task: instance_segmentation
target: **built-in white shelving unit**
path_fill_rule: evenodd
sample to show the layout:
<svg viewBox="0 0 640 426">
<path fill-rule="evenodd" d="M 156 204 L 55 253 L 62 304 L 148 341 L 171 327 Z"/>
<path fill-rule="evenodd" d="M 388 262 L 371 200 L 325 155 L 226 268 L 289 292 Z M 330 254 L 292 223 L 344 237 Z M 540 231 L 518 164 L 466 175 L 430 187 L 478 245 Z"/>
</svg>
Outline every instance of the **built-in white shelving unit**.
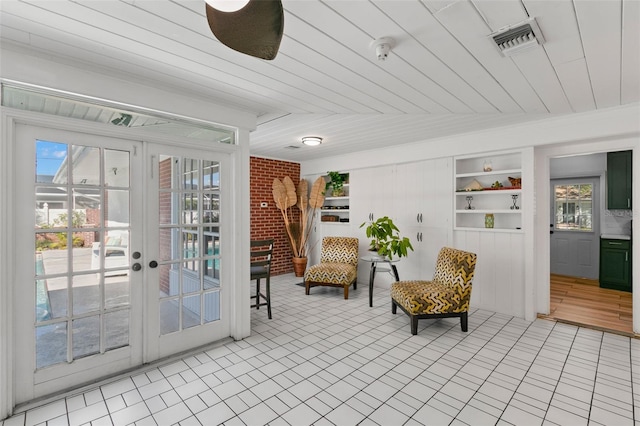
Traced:
<svg viewBox="0 0 640 426">
<path fill-rule="evenodd" d="M 325 197 L 325 202 L 320 212 L 321 220 L 323 225 L 348 225 L 350 217 L 349 206 L 350 208 L 348 173 L 345 173 L 347 176 L 343 186 L 344 192 L 344 196 L 330 196 L 331 186 L 328 190 L 329 192 Z M 329 177 L 325 176 L 325 180 L 329 181 Z M 325 220 L 329 218 L 331 220 Z"/>
<path fill-rule="evenodd" d="M 522 179 L 522 161 L 520 152 L 511 152 L 481 156 L 459 157 L 455 158 L 454 197 L 454 226 L 456 230 L 467 230 L 497 232 L 522 232 L 522 211 L 527 207 L 522 205 L 522 186 L 513 185 L 509 178 Z M 493 227 L 486 227 L 486 215 L 493 215 Z"/>
</svg>

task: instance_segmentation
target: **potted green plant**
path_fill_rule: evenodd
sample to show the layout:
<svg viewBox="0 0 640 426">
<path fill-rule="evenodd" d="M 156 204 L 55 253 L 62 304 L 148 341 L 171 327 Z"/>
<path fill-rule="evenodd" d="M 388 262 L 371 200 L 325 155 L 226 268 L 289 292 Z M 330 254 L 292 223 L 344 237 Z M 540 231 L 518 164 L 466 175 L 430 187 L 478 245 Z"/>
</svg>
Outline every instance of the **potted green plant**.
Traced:
<svg viewBox="0 0 640 426">
<path fill-rule="evenodd" d="M 395 256 L 399 258 L 408 255 L 408 250 L 414 250 L 408 237 L 401 237 L 398 227 L 394 223 L 392 219 L 387 216 L 384 216 L 370 222 L 365 222 L 360 225 L 360 229 L 366 225 L 365 231 L 367 238 L 371 238 L 370 246 L 370 250 L 375 251 L 381 256 L 391 259 Z"/>
<path fill-rule="evenodd" d="M 327 192 L 330 186 L 332 189 L 332 196 L 336 197 L 340 196 L 344 196 L 344 182 L 346 178 L 346 174 L 341 173 L 336 171 L 328 171 L 327 174 L 329 180 L 326 184 L 325 188 L 325 192 Z"/>
</svg>

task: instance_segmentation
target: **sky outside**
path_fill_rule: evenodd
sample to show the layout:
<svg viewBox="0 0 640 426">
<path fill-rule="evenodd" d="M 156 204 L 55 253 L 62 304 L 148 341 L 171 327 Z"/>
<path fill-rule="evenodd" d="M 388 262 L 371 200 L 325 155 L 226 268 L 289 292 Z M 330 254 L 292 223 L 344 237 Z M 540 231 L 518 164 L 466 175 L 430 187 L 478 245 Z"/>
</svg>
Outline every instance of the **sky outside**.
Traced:
<svg viewBox="0 0 640 426">
<path fill-rule="evenodd" d="M 36 175 L 45 176 L 54 176 L 66 158 L 68 145 L 64 143 L 50 142 L 48 141 L 36 140 Z M 219 187 L 220 183 L 219 164 L 215 162 L 211 163 L 206 163 L 203 171 L 204 187 L 211 188 Z M 196 176 L 192 184 L 197 187 L 199 178 Z"/>
<path fill-rule="evenodd" d="M 67 144 L 37 140 L 36 143 L 36 175 L 47 175 L 51 176 L 55 175 L 60 166 L 67 156 Z"/>
</svg>

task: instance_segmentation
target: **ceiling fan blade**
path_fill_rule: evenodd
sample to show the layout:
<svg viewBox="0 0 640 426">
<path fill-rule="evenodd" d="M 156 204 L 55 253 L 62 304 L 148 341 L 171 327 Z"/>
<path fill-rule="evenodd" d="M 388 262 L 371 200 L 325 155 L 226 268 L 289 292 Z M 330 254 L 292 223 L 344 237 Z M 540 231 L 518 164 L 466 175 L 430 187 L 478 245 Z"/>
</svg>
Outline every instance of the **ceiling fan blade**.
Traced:
<svg viewBox="0 0 640 426">
<path fill-rule="evenodd" d="M 284 16 L 281 0 L 250 0 L 246 6 L 236 12 L 226 12 L 220 11 L 206 4 L 206 15 L 211 30 L 218 40 L 227 46 L 239 52 L 263 59 L 270 60 L 274 59 L 278 52 L 284 29 Z"/>
</svg>

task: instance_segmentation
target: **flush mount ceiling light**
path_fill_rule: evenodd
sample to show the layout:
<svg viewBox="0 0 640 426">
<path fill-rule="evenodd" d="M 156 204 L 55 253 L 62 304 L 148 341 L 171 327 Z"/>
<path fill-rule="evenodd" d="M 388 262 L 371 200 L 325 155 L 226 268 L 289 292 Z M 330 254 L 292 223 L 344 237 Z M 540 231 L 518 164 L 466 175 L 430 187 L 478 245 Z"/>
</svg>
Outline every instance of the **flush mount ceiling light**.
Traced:
<svg viewBox="0 0 640 426">
<path fill-rule="evenodd" d="M 390 37 L 383 37 L 372 41 L 370 44 L 370 48 L 374 49 L 376 54 L 377 59 L 381 61 L 385 61 L 391 49 L 394 47 L 395 43 L 394 39 Z"/>
<path fill-rule="evenodd" d="M 317 146 L 321 144 L 323 139 L 321 137 L 315 136 L 305 136 L 307 137 L 302 137 L 302 143 L 309 146 Z"/>
<path fill-rule="evenodd" d="M 500 52 L 505 56 L 511 56 L 518 53 L 535 47 L 544 43 L 544 39 L 540 30 L 534 18 L 530 18 L 522 22 L 502 29 L 495 33 L 490 34 Z"/>
</svg>

